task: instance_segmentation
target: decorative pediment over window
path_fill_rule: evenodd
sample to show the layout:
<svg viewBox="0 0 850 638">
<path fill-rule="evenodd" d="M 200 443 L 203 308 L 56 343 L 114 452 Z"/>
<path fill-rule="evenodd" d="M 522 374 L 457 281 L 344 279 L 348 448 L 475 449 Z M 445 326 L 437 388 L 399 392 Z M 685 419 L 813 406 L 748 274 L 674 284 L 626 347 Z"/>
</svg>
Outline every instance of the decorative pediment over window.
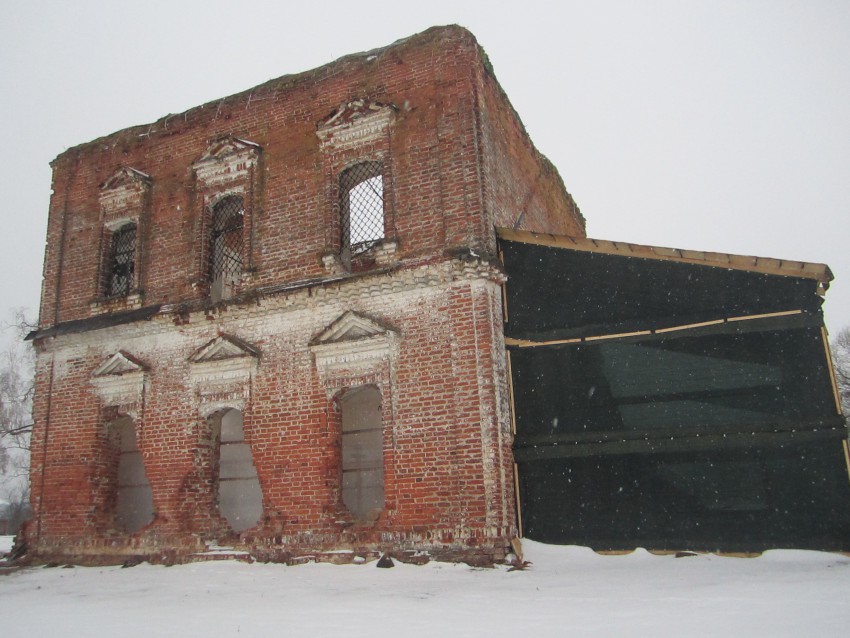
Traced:
<svg viewBox="0 0 850 638">
<path fill-rule="evenodd" d="M 227 360 L 250 357 L 255 359 L 259 357 L 259 352 L 257 349 L 238 338 L 227 335 L 222 335 L 207 343 L 192 354 L 189 359 L 191 363 L 208 363 Z"/>
<path fill-rule="evenodd" d="M 397 109 L 394 105 L 359 99 L 342 104 L 330 115 L 317 125 L 317 134 L 323 145 L 343 146 L 372 140 L 385 134 L 387 130 L 394 120 Z"/>
<path fill-rule="evenodd" d="M 376 321 L 352 311 L 348 311 L 336 320 L 311 341 L 311 346 L 318 346 L 347 341 L 354 341 L 386 334 L 393 331 Z"/>
<path fill-rule="evenodd" d="M 251 375 L 256 371 L 260 354 L 255 347 L 233 336 L 221 335 L 198 349 L 189 357 L 190 367 L 190 381 L 197 391 L 203 412 L 214 411 L 218 406 L 242 409 L 248 394 Z"/>
<path fill-rule="evenodd" d="M 225 136 L 213 140 L 205 152 L 193 165 L 194 169 L 199 180 L 207 186 L 233 180 L 244 179 L 256 164 L 260 151 L 260 146 L 253 142 L 229 136 Z"/>
<path fill-rule="evenodd" d="M 150 184 L 150 176 L 142 171 L 129 167 L 119 167 L 101 186 L 101 190 L 107 191 L 122 188 L 131 187 L 136 188 L 145 187 Z"/>
<path fill-rule="evenodd" d="M 145 380 L 146 366 L 131 355 L 122 351 L 118 351 L 97 368 L 91 375 L 91 380 L 96 392 L 106 406 L 121 406 L 127 414 L 135 411 L 141 402 Z"/>
<path fill-rule="evenodd" d="M 102 216 L 106 218 L 137 218 L 143 206 L 145 196 L 151 185 L 151 177 L 145 173 L 130 167 L 120 167 L 106 180 L 101 184 L 100 203 Z"/>
<path fill-rule="evenodd" d="M 398 338 L 397 332 L 368 317 L 349 311 L 336 320 L 311 341 L 310 347 L 315 356 L 317 368 L 321 376 L 327 378 L 341 373 L 352 374 L 365 374 L 390 363 L 393 357 Z"/>
<path fill-rule="evenodd" d="M 146 368 L 139 360 L 124 352 L 119 351 L 106 361 L 93 372 L 92 377 L 97 378 L 112 376 L 119 376 L 132 373 L 144 372 Z"/>
</svg>

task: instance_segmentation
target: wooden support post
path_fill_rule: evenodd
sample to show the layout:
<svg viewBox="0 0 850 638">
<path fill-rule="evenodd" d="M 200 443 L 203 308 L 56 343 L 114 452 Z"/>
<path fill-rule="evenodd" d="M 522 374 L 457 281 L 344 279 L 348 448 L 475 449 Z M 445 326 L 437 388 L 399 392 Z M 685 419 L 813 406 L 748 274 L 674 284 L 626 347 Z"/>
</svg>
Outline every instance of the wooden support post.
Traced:
<svg viewBox="0 0 850 638">
<path fill-rule="evenodd" d="M 502 297 L 503 319 L 503 323 L 508 323 L 509 319 L 508 310 L 507 294 L 506 281 L 501 284 Z M 504 254 L 502 250 L 499 250 L 499 259 L 504 269 Z"/>
<path fill-rule="evenodd" d="M 507 374 L 509 398 L 510 412 L 510 419 L 511 431 L 514 436 L 516 435 L 516 423 L 515 402 L 512 369 L 511 351 L 506 350 L 506 358 Z"/>
<path fill-rule="evenodd" d="M 846 439 L 842 441 L 843 450 L 844 452 L 845 462 L 848 474 L 848 481 L 850 481 L 850 442 Z"/>
<path fill-rule="evenodd" d="M 513 379 L 511 357 L 510 351 L 506 349 L 506 360 L 509 398 L 511 431 L 513 436 L 516 436 L 516 418 Z M 517 528 L 519 537 L 523 538 L 523 530 L 521 508 L 518 469 L 516 462 L 513 465 L 516 516 L 517 516 Z"/>
<path fill-rule="evenodd" d="M 517 527 L 519 539 L 524 537 L 524 535 L 521 508 L 520 493 L 520 489 L 518 469 L 518 465 L 515 463 L 513 464 L 514 470 L 514 484 L 516 504 Z"/>
</svg>

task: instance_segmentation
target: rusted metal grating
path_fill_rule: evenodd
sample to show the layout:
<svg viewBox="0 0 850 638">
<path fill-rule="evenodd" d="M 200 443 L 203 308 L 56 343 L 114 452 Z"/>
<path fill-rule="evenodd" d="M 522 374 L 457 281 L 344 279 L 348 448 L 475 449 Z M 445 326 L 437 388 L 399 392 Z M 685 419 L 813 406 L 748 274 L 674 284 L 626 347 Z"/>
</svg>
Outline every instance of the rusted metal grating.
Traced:
<svg viewBox="0 0 850 638">
<path fill-rule="evenodd" d="M 126 224 L 112 234 L 109 266 L 105 288 L 105 295 L 112 297 L 127 296 L 132 288 L 134 277 L 136 242 L 136 224 Z"/>
<path fill-rule="evenodd" d="M 242 198 L 237 196 L 229 196 L 218 203 L 213 210 L 212 230 L 211 241 L 212 245 L 210 275 L 212 282 L 231 281 L 238 279 L 242 271 L 242 245 L 244 204 Z"/>
<path fill-rule="evenodd" d="M 384 237 L 384 211 L 382 166 L 380 162 L 363 162 L 352 167 L 343 172 L 340 179 L 342 243 L 344 249 L 348 249 L 352 255 L 360 254 L 373 246 Z"/>
</svg>

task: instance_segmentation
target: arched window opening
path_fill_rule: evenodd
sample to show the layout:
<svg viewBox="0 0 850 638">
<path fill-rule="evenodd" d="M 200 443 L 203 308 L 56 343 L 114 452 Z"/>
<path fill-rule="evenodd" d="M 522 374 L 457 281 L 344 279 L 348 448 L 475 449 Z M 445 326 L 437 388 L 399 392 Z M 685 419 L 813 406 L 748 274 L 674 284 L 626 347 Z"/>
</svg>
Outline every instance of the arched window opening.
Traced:
<svg viewBox="0 0 850 638">
<path fill-rule="evenodd" d="M 210 289 L 211 301 L 216 302 L 231 298 L 234 294 L 236 285 L 242 273 L 243 224 L 244 208 L 243 198 L 237 196 L 227 196 L 213 207 L 212 219 L 210 269 Z"/>
<path fill-rule="evenodd" d="M 374 386 L 361 386 L 350 390 L 344 394 L 341 400 L 342 457 L 342 500 L 357 521 L 368 522 L 376 520 L 383 509 L 385 501 L 383 455 L 383 434 L 380 390 Z"/>
<path fill-rule="evenodd" d="M 153 520 L 154 514 L 152 492 L 151 487 L 146 475 L 143 459 L 137 443 L 136 430 L 133 421 L 130 417 L 124 417 L 111 424 L 111 433 L 117 446 L 118 457 L 117 470 L 117 495 L 115 508 L 116 522 L 128 533 L 135 533 Z"/>
<path fill-rule="evenodd" d="M 127 296 L 133 288 L 135 269 L 137 227 L 135 223 L 127 223 L 111 234 L 109 256 L 104 275 L 104 294 L 108 297 L 116 297 Z"/>
<path fill-rule="evenodd" d="M 214 428 L 217 432 L 219 444 L 218 467 L 218 498 L 219 512 L 227 521 L 234 532 L 241 532 L 255 526 L 259 522 L 262 515 L 262 493 L 250 447 L 244 440 L 243 415 L 238 409 L 228 409 L 214 417 Z"/>
<path fill-rule="evenodd" d="M 383 183 L 383 167 L 381 162 L 368 161 L 357 164 L 343 171 L 340 177 L 340 186 L 341 236 L 343 252 L 349 257 L 365 252 L 385 237 Z"/>
</svg>

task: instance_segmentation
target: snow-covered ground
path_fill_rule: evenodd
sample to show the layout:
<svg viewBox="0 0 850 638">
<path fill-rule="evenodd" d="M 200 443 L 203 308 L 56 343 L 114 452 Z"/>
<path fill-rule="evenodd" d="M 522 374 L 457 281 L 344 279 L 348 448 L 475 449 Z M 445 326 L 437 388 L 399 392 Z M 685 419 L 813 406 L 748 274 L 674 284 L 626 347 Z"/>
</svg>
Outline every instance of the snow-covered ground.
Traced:
<svg viewBox="0 0 850 638">
<path fill-rule="evenodd" d="M 772 551 L 751 560 L 707 555 L 683 558 L 651 555 L 642 550 L 623 556 L 600 556 L 585 548 L 549 546 L 525 541 L 526 558 L 534 562 L 528 570 L 508 572 L 506 568 L 482 569 L 440 563 L 379 569 L 374 564 L 354 565 L 307 564 L 293 567 L 221 561 L 169 567 L 144 564 L 131 568 L 29 568 L 0 577 L 0 632 L 4 636 L 131 637 L 338 636 L 354 637 L 473 636 L 521 638 L 525 636 L 742 636 L 841 636 L 850 633 L 850 558 L 841 555 L 801 551 Z"/>
</svg>

